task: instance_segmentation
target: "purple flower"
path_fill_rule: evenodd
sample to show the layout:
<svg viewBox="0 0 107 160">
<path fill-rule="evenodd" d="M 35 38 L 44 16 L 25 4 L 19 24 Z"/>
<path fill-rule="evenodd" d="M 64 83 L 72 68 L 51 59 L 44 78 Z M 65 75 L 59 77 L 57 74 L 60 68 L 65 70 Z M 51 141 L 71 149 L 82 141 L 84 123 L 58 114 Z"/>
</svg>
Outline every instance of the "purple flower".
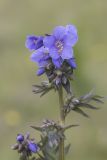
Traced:
<svg viewBox="0 0 107 160">
<path fill-rule="evenodd" d="M 31 35 L 27 36 L 25 44 L 26 48 L 28 48 L 31 52 L 33 50 L 37 50 L 39 48 L 43 46 L 43 36 L 38 36 Z"/>
<path fill-rule="evenodd" d="M 50 59 L 56 68 L 60 69 L 64 61 L 68 61 L 67 62 L 74 70 L 76 67 L 76 63 L 74 58 L 73 49 L 72 47 L 75 45 L 78 40 L 78 36 L 76 27 L 73 25 L 67 25 L 66 27 L 62 26 L 58 26 L 54 29 L 52 34 L 47 34 L 44 36 L 39 36 L 31 35 L 27 36 L 27 38 L 25 44 L 27 48 L 31 51 L 34 51 L 31 56 L 31 61 L 38 63 L 39 68 L 37 72 L 37 74 L 38 76 L 43 74 L 45 72 L 45 68 L 49 63 Z"/>
<path fill-rule="evenodd" d="M 24 140 L 24 136 L 22 134 L 18 134 L 16 138 L 17 141 L 19 142 L 23 142 Z"/>
<path fill-rule="evenodd" d="M 33 142 L 31 142 L 28 144 L 28 148 L 31 152 L 36 153 L 39 149 L 38 145 Z"/>
<path fill-rule="evenodd" d="M 73 29 L 70 28 L 72 27 L 66 26 L 67 27 L 59 26 L 55 28 L 52 35 L 48 36 L 45 37 L 43 41 L 45 46 L 48 48 L 49 48 L 50 57 L 52 57 L 52 59 L 56 59 L 55 60 L 60 58 L 60 56 L 63 60 L 73 58 L 73 51 L 72 46 L 74 45 L 74 41 L 75 43 L 77 42 L 73 40 L 75 39 L 75 35 L 76 37 L 77 35 L 75 31 L 74 32 L 75 28 Z M 73 32 L 73 37 L 72 35 Z"/>
<path fill-rule="evenodd" d="M 41 48 L 37 50 L 33 53 L 32 54 L 30 58 L 31 58 L 31 61 L 38 63 L 39 69 L 37 72 L 37 75 L 40 75 L 44 73 L 45 72 L 45 68 L 48 63 L 48 61 L 50 57 L 49 56 L 49 52 L 47 48 L 41 47 Z"/>
</svg>

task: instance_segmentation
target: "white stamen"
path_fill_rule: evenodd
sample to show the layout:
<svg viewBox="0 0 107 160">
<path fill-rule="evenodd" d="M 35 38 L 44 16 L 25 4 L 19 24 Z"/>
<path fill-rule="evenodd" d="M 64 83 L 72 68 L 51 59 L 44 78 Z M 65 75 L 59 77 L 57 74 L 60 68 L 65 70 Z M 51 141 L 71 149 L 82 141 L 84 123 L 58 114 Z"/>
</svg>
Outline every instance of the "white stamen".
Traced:
<svg viewBox="0 0 107 160">
<path fill-rule="evenodd" d="M 57 42 L 56 40 L 55 46 L 58 50 L 59 55 L 63 50 L 64 46 L 63 48 L 63 44 L 59 39 Z"/>
</svg>

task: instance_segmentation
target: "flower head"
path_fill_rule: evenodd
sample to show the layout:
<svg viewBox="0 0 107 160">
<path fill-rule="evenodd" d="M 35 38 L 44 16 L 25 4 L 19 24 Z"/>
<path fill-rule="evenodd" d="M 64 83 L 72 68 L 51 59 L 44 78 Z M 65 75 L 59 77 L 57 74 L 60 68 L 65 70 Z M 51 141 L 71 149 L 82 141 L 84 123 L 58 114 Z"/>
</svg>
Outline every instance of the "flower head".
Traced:
<svg viewBox="0 0 107 160">
<path fill-rule="evenodd" d="M 43 41 L 44 43 L 44 47 L 45 45 L 48 49 L 49 47 L 49 54 L 52 59 L 56 60 L 60 58 L 64 59 L 62 60 L 70 59 L 74 57 L 73 52 L 72 46 L 77 42 L 77 34 L 76 29 L 73 25 L 73 28 L 72 25 L 69 25 L 65 27 L 61 26 L 59 26 L 55 28 L 52 35 L 48 36 L 45 37 Z"/>
<path fill-rule="evenodd" d="M 58 26 L 53 30 L 52 34 L 45 34 L 45 36 L 35 36 L 33 35 L 27 36 L 26 42 L 25 44 L 27 48 L 31 51 L 34 51 L 31 56 L 30 58 L 31 60 L 32 61 L 37 63 L 39 68 L 38 67 L 37 74 L 38 76 L 43 75 L 41 74 L 46 73 L 47 76 L 48 74 L 48 79 L 50 79 L 49 77 L 51 76 L 51 80 L 52 78 L 53 80 L 53 73 L 55 77 L 55 70 L 59 70 L 57 69 L 63 70 L 63 64 L 67 62 L 69 68 L 70 65 L 71 69 L 75 69 L 77 67 L 76 64 L 73 51 L 73 47 L 76 43 L 78 40 L 78 36 L 76 27 L 73 25 L 68 25 L 66 26 Z M 50 67 L 51 66 L 53 67 Z"/>
<path fill-rule="evenodd" d="M 28 48 L 30 51 L 35 50 L 43 46 L 43 36 L 38 36 L 31 35 L 27 36 L 25 44 L 26 48 Z"/>
</svg>

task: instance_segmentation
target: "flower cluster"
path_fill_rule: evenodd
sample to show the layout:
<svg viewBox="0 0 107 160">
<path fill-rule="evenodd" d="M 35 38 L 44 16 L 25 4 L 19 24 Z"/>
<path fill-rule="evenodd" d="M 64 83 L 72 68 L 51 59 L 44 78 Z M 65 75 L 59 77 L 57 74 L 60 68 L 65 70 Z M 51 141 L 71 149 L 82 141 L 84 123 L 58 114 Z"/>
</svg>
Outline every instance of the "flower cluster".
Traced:
<svg viewBox="0 0 107 160">
<path fill-rule="evenodd" d="M 32 153 L 37 153 L 40 149 L 38 145 L 38 143 L 37 145 L 34 141 L 34 139 L 30 139 L 30 135 L 28 132 L 25 136 L 22 134 L 18 134 L 16 138 L 17 143 L 14 145 L 12 147 L 13 150 L 17 150 L 18 152 L 19 154 L 20 152 L 21 157 L 26 157 L 26 158 L 32 155 Z"/>
<path fill-rule="evenodd" d="M 61 69 L 62 65 L 66 62 L 72 69 L 75 69 L 76 68 L 76 64 L 73 51 L 73 47 L 76 43 L 78 39 L 77 30 L 75 26 L 73 25 L 68 25 L 64 27 L 63 26 L 59 26 L 55 27 L 55 28 L 51 34 L 47 34 L 44 36 L 39 36 L 31 35 L 27 36 L 27 38 L 25 44 L 28 49 L 33 52 L 31 56 L 31 61 L 35 62 L 37 63 L 39 68 L 37 72 L 37 75 L 41 75 L 46 72 L 46 68 L 47 70 L 50 66 L 51 63 L 51 67 L 52 65 L 54 69 Z"/>
</svg>

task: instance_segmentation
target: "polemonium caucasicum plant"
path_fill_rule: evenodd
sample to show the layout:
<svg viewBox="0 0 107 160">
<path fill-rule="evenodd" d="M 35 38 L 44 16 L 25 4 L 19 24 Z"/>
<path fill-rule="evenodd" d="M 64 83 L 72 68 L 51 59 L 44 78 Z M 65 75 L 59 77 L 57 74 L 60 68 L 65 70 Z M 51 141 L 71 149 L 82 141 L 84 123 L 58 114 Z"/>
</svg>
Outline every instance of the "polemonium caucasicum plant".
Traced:
<svg viewBox="0 0 107 160">
<path fill-rule="evenodd" d="M 102 98 L 104 97 L 94 94 L 92 91 L 80 97 L 75 97 L 71 88 L 71 80 L 73 80 L 73 73 L 77 66 L 74 54 L 73 47 L 77 43 L 78 39 L 77 28 L 73 25 L 68 25 L 66 26 L 57 26 L 50 34 L 46 34 L 43 36 L 39 36 L 31 35 L 27 36 L 26 40 L 25 45 L 32 53 L 30 57 L 31 61 L 35 62 L 38 65 L 37 76 L 41 76 L 43 74 L 47 75 L 47 80 L 42 82 L 38 86 L 37 84 L 33 85 L 33 90 L 34 94 L 39 93 L 41 97 L 50 91 L 55 90 L 58 94 L 59 98 L 59 102 L 60 120 L 56 121 L 47 119 L 44 120 L 41 126 L 30 126 L 34 129 L 40 132 L 40 136 L 41 138 L 39 142 L 35 142 L 35 139 L 30 138 L 30 134 L 28 132 L 25 136 L 22 134 L 18 134 L 16 138 L 16 144 L 12 146 L 12 149 L 17 150 L 20 156 L 20 160 L 64 160 L 65 156 L 68 152 L 70 148 L 70 143 L 66 146 L 64 145 L 65 137 L 65 131 L 72 127 L 79 126 L 76 124 L 65 125 L 65 121 L 67 116 L 72 110 L 86 117 L 90 117 L 83 111 L 84 108 L 93 109 L 95 110 L 99 108 L 93 106 L 91 102 L 94 101 L 99 103 L 103 103 Z M 63 92 L 66 92 L 66 97 L 63 96 Z"/>
</svg>

